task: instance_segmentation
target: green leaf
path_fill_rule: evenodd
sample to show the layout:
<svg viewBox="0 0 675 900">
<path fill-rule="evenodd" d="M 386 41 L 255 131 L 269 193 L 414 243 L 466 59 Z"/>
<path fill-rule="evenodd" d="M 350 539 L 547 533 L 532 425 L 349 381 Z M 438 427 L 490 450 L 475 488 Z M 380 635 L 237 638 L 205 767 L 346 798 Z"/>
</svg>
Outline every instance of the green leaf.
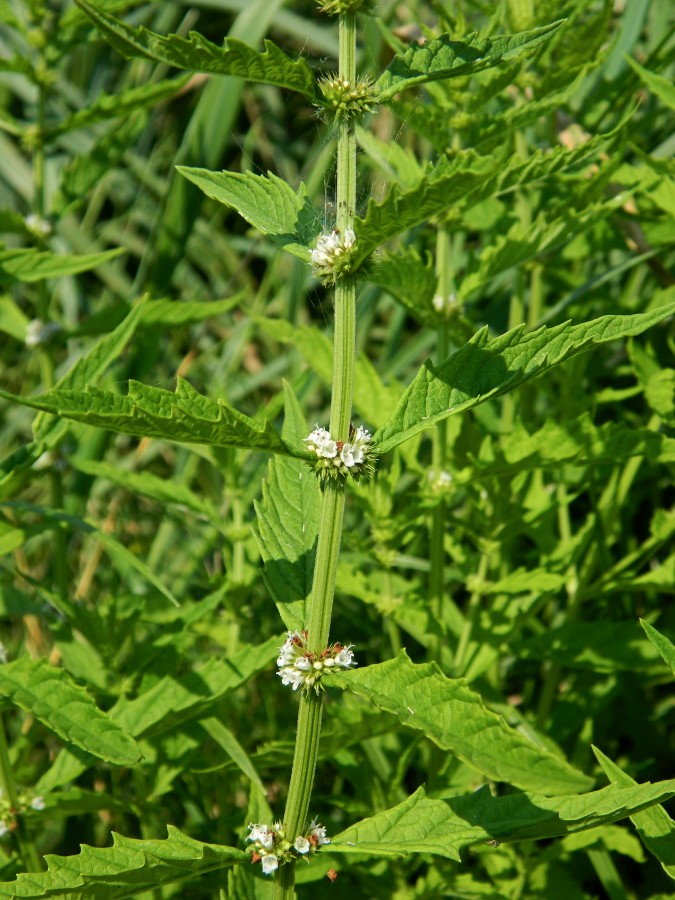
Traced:
<svg viewBox="0 0 675 900">
<path fill-rule="evenodd" d="M 518 658 L 548 661 L 571 668 L 610 673 L 619 670 L 657 674 L 660 667 L 657 653 L 642 637 L 634 622 L 605 622 L 598 621 L 569 624 L 544 632 L 513 647 Z"/>
<path fill-rule="evenodd" d="M 48 137 L 52 138 L 82 128 L 88 127 L 103 121 L 107 122 L 111 119 L 129 116 L 137 110 L 156 106 L 170 97 L 178 95 L 188 82 L 191 75 L 177 77 L 126 89 L 116 94 L 100 94 L 92 104 L 77 111 L 48 130 Z"/>
<path fill-rule="evenodd" d="M 671 109 L 675 109 L 675 88 L 672 82 L 662 76 L 649 71 L 638 63 L 637 61 L 626 55 L 625 59 L 639 76 L 653 94 L 659 98 L 663 103 Z"/>
<path fill-rule="evenodd" d="M 26 655 L 14 661 L 0 666 L 0 693 L 22 709 L 31 714 L 65 741 L 99 758 L 118 765 L 132 765 L 140 760 L 140 750 L 133 738 L 105 713 L 99 709 L 85 690 L 74 682 L 66 672 L 51 665 L 44 659 L 32 660 Z"/>
<path fill-rule="evenodd" d="M 482 38 L 476 33 L 470 34 L 462 41 L 454 41 L 446 34 L 422 44 L 413 44 L 404 54 L 396 56 L 375 83 L 378 103 L 386 103 L 398 93 L 424 83 L 454 77 L 471 75 L 497 65 L 501 62 L 514 58 L 523 52 L 549 39 L 561 26 L 565 20 L 560 20 L 549 25 L 510 36 L 501 35 L 490 38 Z"/>
<path fill-rule="evenodd" d="M 466 679 L 448 679 L 435 664 L 414 665 L 403 650 L 396 659 L 343 674 L 331 674 L 331 684 L 336 684 L 370 700 L 380 709 L 395 714 L 406 727 L 422 732 L 442 749 L 450 751 L 490 779 L 507 782 L 523 789 L 539 791 L 552 795 L 582 790 L 593 785 L 591 780 L 544 746 L 538 746 L 521 733 L 511 728 L 503 718 L 487 708 L 479 694 L 469 688 Z"/>
<path fill-rule="evenodd" d="M 461 848 L 480 843 L 552 838 L 617 821 L 675 795 L 675 779 L 654 784 L 648 783 L 623 788 L 612 786 L 579 796 L 549 797 L 526 793 L 493 798 L 487 785 L 470 795 L 453 798 L 447 801 L 428 799 L 422 787 L 399 805 L 356 824 L 335 836 L 331 841 L 329 852 L 378 856 L 405 855 L 412 853 L 431 853 L 459 861 Z"/>
<path fill-rule="evenodd" d="M 303 458 L 307 456 L 301 448 L 295 448 L 285 443 L 267 420 L 259 422 L 237 411 L 220 400 L 212 400 L 200 394 L 183 379 L 177 377 L 176 393 L 130 381 L 128 394 L 124 396 L 89 386 L 83 391 L 55 389 L 46 394 L 30 397 L 20 397 L 0 390 L 0 397 L 69 419 L 123 433 L 165 440 L 262 450 Z"/>
<path fill-rule="evenodd" d="M 286 628 L 299 631 L 305 626 L 305 604 L 311 590 L 320 512 L 320 492 L 317 479 L 304 461 L 280 459 L 274 457 L 269 464 L 268 475 L 262 486 L 262 500 L 255 503 L 258 526 L 258 541 L 264 562 L 264 578 Z M 282 437 L 298 447 L 310 431 L 289 385 L 284 384 L 285 416 Z"/>
<path fill-rule="evenodd" d="M 670 667 L 675 676 L 675 645 L 667 638 L 656 629 L 644 620 L 639 621 L 646 635 L 663 659 Z"/>
<path fill-rule="evenodd" d="M 0 250 L 0 284 L 17 281 L 30 283 L 42 280 L 80 273 L 94 269 L 125 252 L 124 248 L 115 249 L 99 253 L 76 256 L 63 254 L 59 255 L 28 248 L 28 249 Z"/>
<path fill-rule="evenodd" d="M 287 183 L 270 172 L 267 176 L 249 173 L 213 172 L 203 169 L 177 166 L 177 171 L 200 188 L 207 196 L 237 210 L 240 215 L 263 234 L 270 238 L 274 244 L 305 261 L 310 259 L 309 245 L 313 242 L 320 230 L 317 216 L 308 199 L 305 185 L 301 184 L 298 191 L 294 191 Z"/>
<path fill-rule="evenodd" d="M 187 879 L 194 879 L 203 874 L 250 860 L 250 855 L 236 848 L 204 843 L 190 838 L 169 824 L 167 840 L 139 840 L 127 838 L 113 832 L 113 846 L 108 848 L 94 848 L 83 845 L 78 856 L 65 857 L 48 854 L 45 858 L 48 868 L 47 872 L 19 874 L 15 882 L 0 883 L 0 897 L 40 900 L 46 897 L 75 898 L 97 900 L 118 900 L 135 897 L 164 885 Z"/>
<path fill-rule="evenodd" d="M 670 878 L 675 879 L 675 823 L 661 805 L 655 805 L 650 808 L 633 814 L 631 818 L 646 849 L 657 858 Z M 622 788 L 628 788 L 638 783 L 605 755 L 596 747 L 591 747 L 605 774 L 612 783 Z"/>
<path fill-rule="evenodd" d="M 237 76 L 250 81 L 272 85 L 297 91 L 311 101 L 318 99 L 316 80 L 305 58 L 292 59 L 271 41 L 264 41 L 265 50 L 262 54 L 236 38 L 228 38 L 222 47 L 209 41 L 197 32 L 190 32 L 188 40 L 174 34 L 164 37 L 143 27 L 133 28 L 84 0 L 76 0 L 77 4 L 95 24 L 109 43 L 119 52 L 129 58 L 142 57 L 180 68 L 217 75 Z"/>
<path fill-rule="evenodd" d="M 594 345 L 638 334 L 673 314 L 675 303 L 652 312 L 625 316 L 605 316 L 576 326 L 568 322 L 551 328 L 543 327 L 531 333 L 524 333 L 524 326 L 520 326 L 497 338 L 490 339 L 486 328 L 480 330 L 470 341 L 437 367 L 427 361 L 403 396 L 392 416 L 373 436 L 380 452 L 385 452 L 452 415 L 465 411 L 487 400 L 504 394 L 566 360 L 591 349 Z"/>
<path fill-rule="evenodd" d="M 276 636 L 257 646 L 248 646 L 226 659 L 210 657 L 203 666 L 181 677 L 165 676 L 149 689 L 133 699 L 121 698 L 110 711 L 111 718 L 128 732 L 139 738 L 157 734 L 176 727 L 184 722 L 206 716 L 220 702 L 225 694 L 239 687 L 256 674 L 267 667 L 277 657 L 279 648 L 283 642 L 283 637 Z"/>
<path fill-rule="evenodd" d="M 523 185 L 528 185 L 559 172 L 576 168 L 587 163 L 605 145 L 620 134 L 630 117 L 629 115 L 610 132 L 598 135 L 570 150 L 563 146 L 550 150 L 537 150 L 523 163 L 517 155 L 501 161 L 498 155 L 480 156 L 472 150 L 457 151 L 442 157 L 435 165 L 429 164 L 419 182 L 413 186 L 394 184 L 380 204 L 372 199 L 368 202 L 365 217 L 355 219 L 354 226 L 357 242 L 352 252 L 353 265 L 358 266 L 382 243 L 435 216 L 468 209 L 489 197 L 500 196 Z"/>
<path fill-rule="evenodd" d="M 395 254 L 383 254 L 373 269 L 371 280 L 383 287 L 399 301 L 421 324 L 436 328 L 440 317 L 433 307 L 433 298 L 436 292 L 438 279 L 431 258 L 424 262 L 414 249 L 406 249 Z"/>
</svg>

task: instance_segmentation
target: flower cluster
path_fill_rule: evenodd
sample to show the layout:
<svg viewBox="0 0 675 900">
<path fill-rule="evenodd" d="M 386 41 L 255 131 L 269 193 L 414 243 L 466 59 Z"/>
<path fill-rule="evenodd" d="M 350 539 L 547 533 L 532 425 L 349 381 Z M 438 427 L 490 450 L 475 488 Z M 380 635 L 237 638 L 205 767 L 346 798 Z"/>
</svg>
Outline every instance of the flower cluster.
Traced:
<svg viewBox="0 0 675 900">
<path fill-rule="evenodd" d="M 341 120 L 360 116 L 372 111 L 377 102 L 377 91 L 372 81 L 366 77 L 353 82 L 340 78 L 336 73 L 320 79 L 319 86 L 323 99 L 323 108 L 331 112 L 336 119 Z"/>
<path fill-rule="evenodd" d="M 3 788 L 0 788 L 0 838 L 4 837 L 12 832 L 16 830 L 18 817 L 30 810 L 39 812 L 45 809 L 45 802 L 43 797 L 39 795 L 33 795 L 29 792 L 21 792 L 17 799 L 16 806 L 12 805 L 7 796 Z"/>
<path fill-rule="evenodd" d="M 315 249 L 311 253 L 311 261 L 315 276 L 321 279 L 324 284 L 333 284 L 342 276 L 351 272 L 351 253 L 356 241 L 355 232 L 351 229 L 346 229 L 343 235 L 336 227 L 330 234 L 319 236 Z"/>
<path fill-rule="evenodd" d="M 60 325 L 54 322 L 45 324 L 39 319 L 33 319 L 28 324 L 26 328 L 25 345 L 30 348 L 33 348 L 48 343 L 54 335 L 59 333 L 62 330 Z"/>
<path fill-rule="evenodd" d="M 371 12 L 375 5 L 374 0 L 318 0 L 318 4 L 320 11 L 330 15 L 342 15 L 359 11 L 367 13 Z"/>
<path fill-rule="evenodd" d="M 355 665 L 352 645 L 344 646 L 337 641 L 318 654 L 307 650 L 307 631 L 290 631 L 277 659 L 278 673 L 284 685 L 291 685 L 294 691 L 300 689 L 307 692 L 313 688 L 318 693 L 323 689 L 322 680 L 324 675 L 335 669 L 348 669 Z"/>
<path fill-rule="evenodd" d="M 249 849 L 252 863 L 260 862 L 264 875 L 272 874 L 280 865 L 301 858 L 305 858 L 314 853 L 322 845 L 330 843 L 330 839 L 326 836 L 326 829 L 314 819 L 303 834 L 298 835 L 293 843 L 286 837 L 282 823 L 276 821 L 271 829 L 267 824 L 249 824 L 249 834 L 246 839 L 254 843 Z"/>
<path fill-rule="evenodd" d="M 35 237 L 39 239 L 43 239 L 51 235 L 52 229 L 51 225 L 48 221 L 34 213 L 32 213 L 24 217 L 24 224 L 27 230 Z"/>
<path fill-rule="evenodd" d="M 357 430 L 350 425 L 349 441 L 345 442 L 333 440 L 329 432 L 318 426 L 304 440 L 308 451 L 317 457 L 310 464 L 315 473 L 322 478 L 330 477 L 349 476 L 357 480 L 365 473 L 371 475 L 372 465 L 369 459 L 372 455 L 371 436 L 367 429 L 360 426 Z"/>
</svg>

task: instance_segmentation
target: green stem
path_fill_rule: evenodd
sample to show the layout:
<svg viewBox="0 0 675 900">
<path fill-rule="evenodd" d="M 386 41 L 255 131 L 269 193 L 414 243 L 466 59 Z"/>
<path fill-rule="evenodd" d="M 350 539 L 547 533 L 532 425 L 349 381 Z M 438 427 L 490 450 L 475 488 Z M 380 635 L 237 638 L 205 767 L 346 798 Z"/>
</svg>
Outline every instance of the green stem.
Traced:
<svg viewBox="0 0 675 900">
<path fill-rule="evenodd" d="M 330 482 L 324 487 L 315 568 L 307 618 L 308 649 L 319 653 L 328 643 L 345 505 L 345 492 L 343 483 Z M 348 440 L 352 408 L 355 348 L 356 286 L 354 276 L 345 276 L 338 281 L 335 288 L 334 361 L 330 431 L 335 440 Z M 321 696 L 309 694 L 301 696 L 298 717 L 295 751 L 283 827 L 291 844 L 306 827 L 320 741 L 322 712 Z M 337 227 L 343 233 L 353 227 L 356 196 L 356 149 L 355 124 L 353 120 L 344 120 L 338 124 L 337 158 Z M 354 13 L 339 16 L 339 77 L 354 83 L 356 76 L 356 23 Z M 273 900 L 294 900 L 295 864 L 290 863 L 281 867 L 275 880 Z"/>
<path fill-rule="evenodd" d="M 18 797 L 8 750 L 4 723 L 0 716 L 0 787 L 11 807 L 16 810 L 18 806 Z M 22 859 L 28 871 L 37 872 L 42 870 L 40 856 L 34 843 L 27 830 L 23 820 L 20 815 L 16 821 L 16 827 L 15 834 Z"/>
</svg>

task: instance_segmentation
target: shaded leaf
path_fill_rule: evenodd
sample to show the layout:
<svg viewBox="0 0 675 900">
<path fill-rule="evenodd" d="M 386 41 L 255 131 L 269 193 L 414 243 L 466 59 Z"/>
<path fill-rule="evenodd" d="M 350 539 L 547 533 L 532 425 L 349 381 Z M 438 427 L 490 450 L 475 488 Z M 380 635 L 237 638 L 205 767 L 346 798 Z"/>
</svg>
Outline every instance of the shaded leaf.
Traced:
<svg viewBox="0 0 675 900">
<path fill-rule="evenodd" d="M 28 283 L 92 270 L 125 252 L 124 248 L 116 249 L 94 254 L 78 255 L 62 255 L 39 251 L 33 248 L 0 250 L 0 284 L 16 281 Z"/>
<path fill-rule="evenodd" d="M 543 327 L 531 333 L 524 333 L 524 326 L 520 326 L 497 338 L 490 339 L 486 328 L 480 330 L 470 341 L 437 367 L 427 361 L 403 396 L 392 416 L 373 437 L 381 452 L 385 452 L 450 416 L 471 408 L 490 398 L 500 396 L 567 359 L 589 350 L 597 344 L 639 334 L 674 313 L 675 303 L 649 313 L 624 316 L 606 316 L 574 326 L 569 322 L 551 328 Z"/>
<path fill-rule="evenodd" d="M 0 666 L 0 693 L 25 711 L 30 713 L 65 741 L 95 756 L 117 765 L 132 765 L 140 759 L 140 750 L 133 738 L 105 713 L 97 708 L 93 700 L 83 688 L 76 684 L 64 670 L 52 666 L 44 659 L 33 660 L 26 655 L 14 661 Z"/>
<path fill-rule="evenodd" d="M 331 683 L 348 689 L 368 699 L 381 709 L 396 715 L 405 726 L 422 732 L 441 748 L 452 752 L 490 779 L 507 782 L 523 789 L 530 789 L 553 795 L 583 790 L 592 784 L 591 780 L 544 746 L 538 746 L 521 733 L 511 728 L 503 718 L 486 707 L 480 695 L 471 689 L 465 679 L 452 679 L 445 677 L 436 664 L 414 665 L 402 651 L 396 659 L 347 673 L 331 673 Z"/>
<path fill-rule="evenodd" d="M 305 624 L 305 603 L 311 591 L 320 511 L 320 492 L 317 479 L 303 460 L 280 460 L 275 457 L 269 463 L 268 474 L 263 484 L 261 501 L 255 501 L 258 529 L 258 542 L 264 562 L 264 578 L 285 626 L 290 630 L 301 630 Z M 284 384 L 285 416 L 282 437 L 298 447 L 310 431 L 289 385 Z"/>
</svg>

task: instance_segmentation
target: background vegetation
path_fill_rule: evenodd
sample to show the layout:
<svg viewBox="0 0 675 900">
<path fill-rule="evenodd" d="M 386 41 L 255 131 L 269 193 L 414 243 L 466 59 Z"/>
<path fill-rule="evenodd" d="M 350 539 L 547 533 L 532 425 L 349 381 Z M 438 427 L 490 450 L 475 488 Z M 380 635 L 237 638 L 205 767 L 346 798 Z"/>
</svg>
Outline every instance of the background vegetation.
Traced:
<svg viewBox="0 0 675 900">
<path fill-rule="evenodd" d="M 360 667 L 382 662 L 405 647 L 413 662 L 435 659 L 448 676 L 461 676 L 515 728 L 566 759 L 598 787 L 608 783 L 592 744 L 640 783 L 673 776 L 672 673 L 638 624 L 639 617 L 673 637 L 675 417 L 672 320 L 634 339 L 601 346 L 508 395 L 446 420 L 444 446 L 422 434 L 380 462 L 376 479 L 350 489 L 333 628 L 334 637 L 354 642 Z M 144 760 L 136 766 L 109 765 L 64 744 L 51 729 L 7 701 L 3 716 L 12 766 L 27 809 L 16 832 L 3 838 L 0 877 L 6 882 L 45 853 L 76 854 L 81 843 L 107 846 L 111 829 L 129 837 L 163 838 L 168 822 L 199 841 L 241 846 L 246 824 L 282 810 L 294 742 L 296 707 L 272 669 L 284 629 L 271 600 L 285 574 L 262 564 L 259 531 L 284 541 L 288 523 L 273 508 L 281 470 L 262 453 L 135 438 L 49 418 L 3 402 L 0 475 L 0 603 L 2 639 L 10 658 L 43 657 L 65 669 L 105 710 L 122 703 L 124 725 L 139 740 Z M 176 165 L 278 174 L 293 186 L 306 182 L 321 231 L 334 225 L 334 134 L 302 97 L 272 86 L 176 71 L 149 60 L 126 60 L 103 42 L 81 10 L 67 2 L 0 0 L 0 386 L 15 395 L 46 392 L 100 337 L 112 333 L 144 292 L 154 301 L 129 344 L 122 334 L 89 360 L 89 381 L 112 389 L 129 378 L 173 390 L 176 374 L 248 414 L 282 422 L 285 378 L 310 425 L 327 422 L 330 399 L 332 300 L 302 261 L 279 253 L 245 221 L 176 174 Z M 490 333 L 653 310 L 674 300 L 673 32 L 671 7 L 665 0 L 609 2 L 395 3 L 382 0 L 361 32 L 359 72 L 376 76 L 409 41 L 447 31 L 459 39 L 480 28 L 507 34 L 567 18 L 565 28 L 537 49 L 475 77 L 432 83 L 373 114 L 359 131 L 360 214 L 394 184 L 413 186 L 425 163 L 461 149 L 529 167 L 519 179 L 449 208 L 383 252 L 358 292 L 356 416 L 373 429 L 383 423 L 426 357 L 444 358 L 486 324 Z M 298 873 L 300 897 L 321 889 L 336 897 L 671 897 L 675 858 L 672 827 L 660 859 L 648 853 L 627 820 L 550 842 L 526 841 L 465 851 L 462 863 L 430 856 L 353 862 L 324 852 Z M 477 769 L 353 694 L 330 693 L 312 806 L 332 833 L 400 802 L 422 784 L 435 799 L 464 794 L 487 781 Z M 144 3 L 110 0 L 97 5 L 161 33 L 198 31 L 218 44 L 227 34 L 257 47 L 266 36 L 326 74 L 336 69 L 337 33 L 310 1 L 250 0 Z M 189 884 L 190 897 L 263 897 L 267 888 L 247 871 L 236 878 L 217 871 Z M 541 151 L 580 148 L 574 163 L 538 167 Z M 447 304 L 436 303 L 438 254 L 446 259 Z M 186 897 L 184 885 L 157 887 L 152 897 Z M 341 870 L 336 884 L 310 885 L 332 866 Z M 445 521 L 440 548 L 434 521 Z"/>
</svg>

